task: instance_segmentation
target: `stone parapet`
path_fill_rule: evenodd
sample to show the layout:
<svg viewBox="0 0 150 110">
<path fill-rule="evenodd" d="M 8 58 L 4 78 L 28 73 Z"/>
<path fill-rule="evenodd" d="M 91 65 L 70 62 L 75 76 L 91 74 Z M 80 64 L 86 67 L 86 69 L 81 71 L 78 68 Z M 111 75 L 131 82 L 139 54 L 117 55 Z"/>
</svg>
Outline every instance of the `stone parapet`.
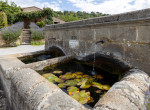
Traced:
<svg viewBox="0 0 150 110">
<path fill-rule="evenodd" d="M 112 15 L 107 16 L 99 17 L 88 19 L 81 20 L 72 22 L 65 23 L 61 24 L 53 25 L 48 25 L 46 26 L 46 30 L 49 29 L 58 29 L 72 27 L 78 27 L 89 26 L 101 24 L 115 23 L 122 22 L 128 22 L 147 20 L 149 21 L 150 19 L 150 9 L 145 9 L 143 10 L 134 11 L 130 12 L 124 13 Z"/>
</svg>

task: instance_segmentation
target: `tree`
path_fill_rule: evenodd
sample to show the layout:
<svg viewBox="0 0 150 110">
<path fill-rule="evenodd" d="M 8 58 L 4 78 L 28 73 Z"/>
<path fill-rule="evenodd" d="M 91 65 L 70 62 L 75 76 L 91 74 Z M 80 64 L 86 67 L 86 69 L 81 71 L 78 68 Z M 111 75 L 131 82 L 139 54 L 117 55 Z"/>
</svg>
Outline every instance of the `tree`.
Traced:
<svg viewBox="0 0 150 110">
<path fill-rule="evenodd" d="M 7 16 L 8 20 L 8 24 L 13 24 L 15 21 L 16 13 L 17 15 L 20 11 L 21 13 L 21 8 L 17 6 L 14 2 L 11 2 L 11 5 L 9 5 L 7 0 L 6 1 L 2 2 L 4 1 L 0 1 L 0 11 L 3 11 Z"/>
<path fill-rule="evenodd" d="M 7 17 L 5 13 L 4 12 L 0 12 L 0 29 L 4 27 L 7 27 Z"/>
<path fill-rule="evenodd" d="M 94 12 L 88 13 L 84 11 L 83 12 L 79 11 L 78 12 L 68 11 L 60 12 L 62 11 L 54 11 L 54 16 L 59 18 L 67 22 L 74 21 L 78 20 L 91 18 L 94 17 L 98 17 L 106 15 L 107 14 L 103 14 L 98 12 Z"/>
</svg>

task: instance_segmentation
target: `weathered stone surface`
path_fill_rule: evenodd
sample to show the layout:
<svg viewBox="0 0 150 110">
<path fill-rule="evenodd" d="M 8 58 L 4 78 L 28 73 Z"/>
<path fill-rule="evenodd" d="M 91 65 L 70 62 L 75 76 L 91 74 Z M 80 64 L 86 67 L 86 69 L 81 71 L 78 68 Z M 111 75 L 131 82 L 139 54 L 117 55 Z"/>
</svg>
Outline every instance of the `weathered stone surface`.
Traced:
<svg viewBox="0 0 150 110">
<path fill-rule="evenodd" d="M 150 68 L 144 68 L 143 65 L 150 66 L 149 54 L 150 48 L 150 40 L 149 36 L 150 34 L 149 30 L 150 26 L 149 20 L 150 21 L 149 15 L 150 11 L 150 9 L 146 9 L 144 10 L 143 10 L 132 12 L 115 15 L 89 19 L 78 21 L 61 24 L 56 25 L 52 25 L 46 26 L 45 31 L 45 32 L 47 36 L 49 32 L 50 33 L 56 38 L 55 43 L 51 40 L 47 40 L 52 36 L 46 37 L 45 41 L 47 42 L 45 46 L 47 51 L 52 46 L 56 46 L 57 48 L 57 44 L 61 41 L 60 40 L 63 42 L 63 46 L 59 44 L 59 48 L 63 49 L 67 55 L 76 55 L 79 57 L 83 57 L 94 52 L 95 52 L 95 48 L 93 48 L 96 44 L 101 47 L 98 49 L 96 49 L 96 52 L 108 52 L 115 55 L 115 54 L 120 58 L 124 59 L 129 62 L 135 67 L 137 67 L 150 74 Z M 72 48 L 68 45 L 71 40 L 74 40 L 72 36 L 76 36 L 76 41 L 80 43 L 79 44 L 78 48 Z M 63 38 L 63 40 L 60 39 Z"/>
<path fill-rule="evenodd" d="M 11 76 L 11 75 L 10 71 L 14 69 L 15 68 L 16 68 L 20 67 L 24 65 L 20 60 L 15 57 L 9 56 L 0 56 L 0 68 L 2 71 L 2 72 L 6 73 L 4 74 L 5 78 L 9 79 Z"/>
<path fill-rule="evenodd" d="M 64 93 L 65 92 L 59 91 L 61 92 L 54 93 L 54 94 L 49 96 L 48 99 L 47 99 L 40 104 L 38 108 L 38 109 L 41 108 L 44 110 L 87 110 L 87 108 L 86 108 L 80 104 L 75 100 L 74 100 L 69 96 Z M 55 105 L 54 103 L 55 101 Z"/>
<path fill-rule="evenodd" d="M 146 18 L 148 19 L 150 16 L 150 9 L 143 9 L 145 10 L 141 10 L 130 12 L 119 14 L 107 16 L 94 18 L 83 20 L 77 21 L 66 23 L 61 24 L 57 25 L 50 25 L 45 28 L 47 29 L 62 28 L 60 29 L 69 27 L 71 28 L 72 27 L 77 27 L 77 26 L 79 27 L 87 25 L 90 26 L 88 25 L 103 24 L 111 23 L 114 22 L 112 23 L 121 22 L 132 21 L 145 19 Z"/>
<path fill-rule="evenodd" d="M 150 26 L 148 25 L 146 26 L 139 26 L 137 32 L 138 30 L 138 37 L 137 41 L 146 42 L 150 43 L 148 42 L 150 42 L 150 37 L 146 37 L 149 36 L 150 36 L 150 31 L 146 31 L 149 30 L 150 30 Z"/>
<path fill-rule="evenodd" d="M 15 110 L 33 110 L 35 109 L 40 110 L 44 108 L 44 110 L 48 108 L 56 110 L 57 109 L 64 110 L 64 108 L 67 110 L 73 109 L 76 110 L 86 110 L 86 108 L 82 105 L 66 94 L 58 87 L 52 83 L 49 82 L 43 77 L 33 70 L 28 68 L 23 68 L 26 66 L 16 58 L 6 56 L 8 57 L 1 57 L 0 62 L 0 76 L 2 83 L 5 87 L 4 89 L 8 99 L 11 107 Z M 64 61 L 66 57 L 64 57 L 63 59 Z M 57 61 L 59 59 L 53 61 L 53 62 Z M 8 60 L 11 60 L 11 62 L 8 62 Z M 46 106 L 48 105 L 54 105 L 52 106 Z M 15 65 L 12 64 L 13 61 Z M 56 102 L 57 100 L 58 102 L 58 103 Z M 56 101 L 53 100 L 55 99 Z"/>
<path fill-rule="evenodd" d="M 1 82 L 0 83 L 0 110 L 10 110 L 7 100 L 4 93 L 4 90 L 3 90 Z"/>
<path fill-rule="evenodd" d="M 105 109 L 112 110 L 146 110 L 146 106 L 145 104 L 146 98 L 145 100 L 146 94 L 146 92 L 149 91 L 150 79 L 150 77 L 145 73 L 144 72 L 137 69 L 131 69 L 127 74 L 122 80 L 114 84 L 111 88 L 97 103 L 94 108 L 94 110 L 107 110 Z"/>
<path fill-rule="evenodd" d="M 4 45 L 5 43 L 3 39 L 2 40 L 1 30 L 0 33 L 0 47 Z"/>
<path fill-rule="evenodd" d="M 27 64 L 23 67 L 30 68 L 36 70 L 41 70 L 45 67 L 47 66 L 56 64 L 62 62 L 75 58 L 72 56 L 64 56 L 62 57 L 54 58 L 46 60 L 33 63 Z"/>
</svg>

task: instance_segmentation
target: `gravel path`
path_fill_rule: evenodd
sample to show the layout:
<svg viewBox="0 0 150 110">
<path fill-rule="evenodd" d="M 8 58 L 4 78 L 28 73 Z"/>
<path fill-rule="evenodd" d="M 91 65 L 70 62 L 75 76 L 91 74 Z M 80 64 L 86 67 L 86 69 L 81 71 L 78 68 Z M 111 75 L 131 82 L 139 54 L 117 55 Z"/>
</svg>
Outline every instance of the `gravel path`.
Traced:
<svg viewBox="0 0 150 110">
<path fill-rule="evenodd" d="M 21 45 L 17 47 L 1 48 L 0 49 L 0 55 L 6 55 L 20 53 L 25 53 L 39 51 L 44 50 L 44 45 L 38 46 L 25 45 Z"/>
</svg>

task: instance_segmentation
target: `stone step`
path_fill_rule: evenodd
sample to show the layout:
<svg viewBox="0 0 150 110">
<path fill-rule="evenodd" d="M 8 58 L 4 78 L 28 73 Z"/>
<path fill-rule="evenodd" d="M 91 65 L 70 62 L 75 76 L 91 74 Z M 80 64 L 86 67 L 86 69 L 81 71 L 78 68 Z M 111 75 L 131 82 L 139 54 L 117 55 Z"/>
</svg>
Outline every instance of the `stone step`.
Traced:
<svg viewBox="0 0 150 110">
<path fill-rule="evenodd" d="M 30 33 L 29 35 L 22 35 L 22 37 L 31 37 Z"/>
<path fill-rule="evenodd" d="M 30 40 L 28 41 L 23 41 L 21 42 L 29 43 L 32 41 Z"/>
<path fill-rule="evenodd" d="M 31 40 L 22 40 L 22 43 L 25 43 L 23 42 L 27 43 L 31 43 Z"/>
<path fill-rule="evenodd" d="M 23 40 L 26 39 L 24 40 L 32 39 L 29 37 L 23 37 L 22 40 Z"/>
<path fill-rule="evenodd" d="M 31 33 L 30 29 L 23 29 L 22 32 L 22 45 L 30 45 L 31 41 Z"/>
<path fill-rule="evenodd" d="M 30 43 L 22 42 L 22 45 L 30 45 Z"/>
<path fill-rule="evenodd" d="M 32 34 L 21 34 L 24 36 L 30 36 Z"/>
<path fill-rule="evenodd" d="M 22 33 L 32 33 L 29 31 L 22 31 Z"/>
<path fill-rule="evenodd" d="M 30 41 L 32 39 L 22 39 L 22 41 Z"/>
</svg>

